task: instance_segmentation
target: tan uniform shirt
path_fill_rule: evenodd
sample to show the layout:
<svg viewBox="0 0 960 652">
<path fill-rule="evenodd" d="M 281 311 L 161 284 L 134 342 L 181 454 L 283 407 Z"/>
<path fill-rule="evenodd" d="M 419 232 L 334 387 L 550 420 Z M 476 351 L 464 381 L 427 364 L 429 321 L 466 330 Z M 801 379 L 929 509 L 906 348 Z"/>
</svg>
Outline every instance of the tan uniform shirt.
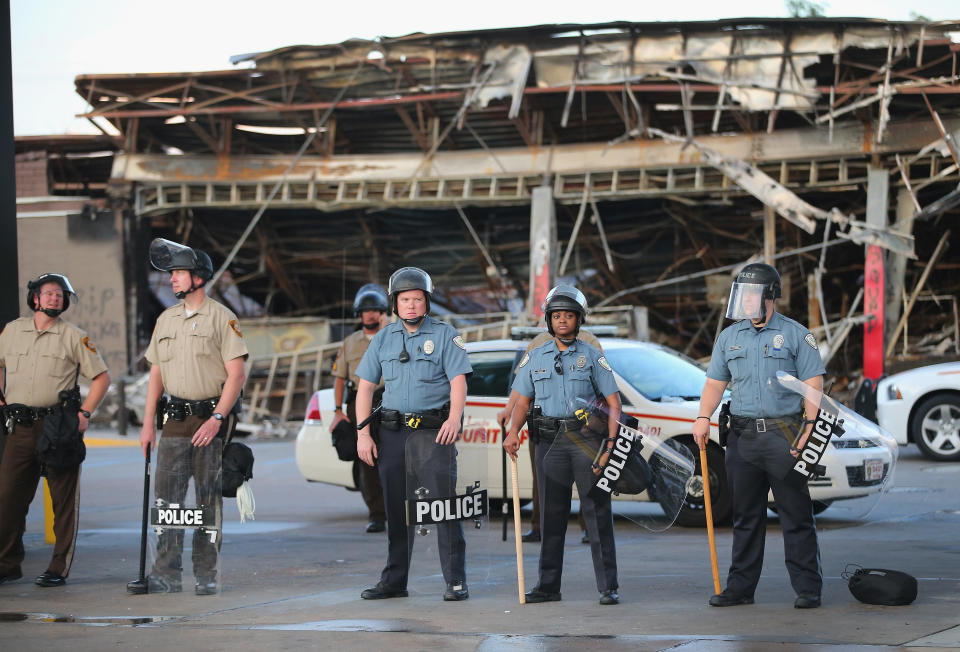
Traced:
<svg viewBox="0 0 960 652">
<path fill-rule="evenodd" d="M 357 368 L 370 343 L 370 338 L 366 337 L 363 330 L 358 330 L 346 337 L 343 341 L 331 370 L 334 377 L 353 381 L 355 387 L 359 387 L 359 378 L 356 373 Z"/>
<path fill-rule="evenodd" d="M 81 375 L 91 380 L 107 370 L 104 360 L 83 330 L 59 318 L 45 331 L 37 331 L 33 317 L 23 317 L 9 323 L 0 335 L 0 366 L 6 370 L 6 403 L 11 404 L 22 404 L 34 407 L 49 407 L 57 403 L 59 392 L 74 388 L 78 363 Z"/>
<path fill-rule="evenodd" d="M 219 397 L 227 376 L 225 366 L 230 360 L 247 356 L 248 352 L 236 315 L 223 305 L 207 297 L 195 313 L 187 317 L 183 301 L 160 314 L 146 354 L 148 362 L 159 365 L 164 387 L 169 394 L 188 400 L 199 400 Z"/>
<path fill-rule="evenodd" d="M 334 377 L 353 381 L 355 391 L 359 386 L 359 377 L 356 372 L 362 358 L 369 346 L 372 339 L 367 337 L 362 329 L 347 336 L 343 341 L 331 370 Z M 384 387 L 384 382 L 382 378 L 377 386 L 377 389 Z M 348 396 L 345 392 L 344 399 Z"/>
</svg>

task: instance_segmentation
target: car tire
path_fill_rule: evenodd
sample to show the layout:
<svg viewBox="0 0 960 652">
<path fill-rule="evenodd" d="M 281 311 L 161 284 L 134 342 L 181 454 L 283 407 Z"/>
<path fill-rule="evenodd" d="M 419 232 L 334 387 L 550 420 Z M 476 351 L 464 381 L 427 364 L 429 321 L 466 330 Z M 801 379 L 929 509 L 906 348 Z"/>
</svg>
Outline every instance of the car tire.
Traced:
<svg viewBox="0 0 960 652">
<path fill-rule="evenodd" d="M 714 525 L 719 526 L 728 523 L 732 514 L 732 497 L 726 473 L 723 450 L 711 441 L 707 447 L 707 462 L 709 471 L 711 503 Z M 707 527 L 702 489 L 698 492 L 687 494 L 676 520 L 676 524 L 685 527 Z M 695 475 L 700 476 L 701 470 L 699 449 L 691 438 L 679 440 L 693 453 L 696 464 Z"/>
<path fill-rule="evenodd" d="M 960 461 L 960 394 L 952 393 L 939 393 L 928 397 L 918 404 L 913 413 L 910 423 L 910 437 L 925 457 L 935 461 Z"/>
</svg>

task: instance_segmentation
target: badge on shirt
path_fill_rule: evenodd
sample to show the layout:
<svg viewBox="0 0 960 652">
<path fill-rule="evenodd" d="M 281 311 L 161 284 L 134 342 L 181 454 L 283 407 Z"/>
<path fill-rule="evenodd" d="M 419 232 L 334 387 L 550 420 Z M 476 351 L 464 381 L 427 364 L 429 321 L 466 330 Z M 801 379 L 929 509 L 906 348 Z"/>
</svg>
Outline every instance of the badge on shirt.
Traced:
<svg viewBox="0 0 960 652">
<path fill-rule="evenodd" d="M 779 351 L 782 349 L 784 342 L 784 338 L 782 334 L 777 334 L 773 340 L 773 347 L 775 351 Z"/>
<path fill-rule="evenodd" d="M 453 343 L 460 348 L 464 350 L 466 349 L 464 342 L 461 336 L 457 336 L 453 338 Z"/>
<path fill-rule="evenodd" d="M 598 362 L 602 368 L 606 369 L 608 371 L 612 371 L 612 369 L 608 362 L 606 361 L 605 357 L 601 356 L 598 360 Z"/>
<path fill-rule="evenodd" d="M 521 360 L 518 365 L 518 369 L 523 367 L 528 363 L 530 358 L 529 354 L 524 354 L 523 358 Z"/>
<path fill-rule="evenodd" d="M 587 360 L 585 355 L 580 355 L 576 360 L 576 367 L 580 369 L 582 369 L 586 366 Z"/>
<path fill-rule="evenodd" d="M 238 320 L 229 320 L 229 326 L 237 336 L 242 338 L 242 333 L 239 328 Z"/>
<path fill-rule="evenodd" d="M 96 354 L 97 350 L 95 346 L 91 343 L 89 337 L 86 336 L 82 338 L 82 343 L 86 349 L 92 353 Z"/>
<path fill-rule="evenodd" d="M 423 352 L 427 355 L 432 354 L 435 349 L 435 343 L 429 339 L 424 342 L 423 347 Z"/>
<path fill-rule="evenodd" d="M 817 343 L 815 337 L 809 332 L 804 338 L 811 348 L 818 349 Z"/>
</svg>

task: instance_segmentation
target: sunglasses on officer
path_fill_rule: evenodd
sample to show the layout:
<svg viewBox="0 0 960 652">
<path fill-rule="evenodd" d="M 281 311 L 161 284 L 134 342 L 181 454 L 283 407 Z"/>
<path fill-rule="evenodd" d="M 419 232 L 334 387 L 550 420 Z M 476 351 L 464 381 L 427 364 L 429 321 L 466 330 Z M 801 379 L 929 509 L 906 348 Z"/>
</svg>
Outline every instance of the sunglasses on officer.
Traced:
<svg viewBox="0 0 960 652">
<path fill-rule="evenodd" d="M 558 352 L 554 359 L 554 366 L 555 372 L 559 375 L 563 375 L 563 365 L 560 359 L 561 353 Z"/>
</svg>

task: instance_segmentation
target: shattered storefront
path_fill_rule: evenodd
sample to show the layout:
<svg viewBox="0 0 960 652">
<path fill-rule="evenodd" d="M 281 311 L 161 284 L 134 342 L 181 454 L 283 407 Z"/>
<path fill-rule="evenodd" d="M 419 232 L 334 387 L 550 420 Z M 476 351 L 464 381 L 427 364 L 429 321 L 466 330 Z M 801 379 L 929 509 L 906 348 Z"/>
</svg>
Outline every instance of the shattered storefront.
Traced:
<svg viewBox="0 0 960 652">
<path fill-rule="evenodd" d="M 130 341 L 144 344 L 158 307 L 141 254 L 150 237 L 164 236 L 204 248 L 222 270 L 221 293 L 234 293 L 240 314 L 346 317 L 353 291 L 366 281 L 384 283 L 391 270 L 403 265 L 419 265 L 433 273 L 440 308 L 458 313 L 515 313 L 537 306 L 537 293 L 560 276 L 577 282 L 593 306 L 645 306 L 652 337 L 698 358 L 709 355 L 732 273 L 748 259 L 774 261 L 785 279 L 784 311 L 816 329 L 836 374 L 847 375 L 864 366 L 862 331 L 880 332 L 881 363 L 896 353 L 956 351 L 957 254 L 948 234 L 960 200 L 958 24 L 815 18 L 543 26 L 358 40 L 323 46 L 296 46 L 234 58 L 235 69 L 188 73 L 79 76 L 76 89 L 91 105 L 86 117 L 107 119 L 123 133 L 124 152 L 116 157 L 109 189 L 114 205 L 125 213 L 129 297 L 140 323 L 129 323 Z M 913 311 L 900 325 L 905 302 Z"/>
</svg>

